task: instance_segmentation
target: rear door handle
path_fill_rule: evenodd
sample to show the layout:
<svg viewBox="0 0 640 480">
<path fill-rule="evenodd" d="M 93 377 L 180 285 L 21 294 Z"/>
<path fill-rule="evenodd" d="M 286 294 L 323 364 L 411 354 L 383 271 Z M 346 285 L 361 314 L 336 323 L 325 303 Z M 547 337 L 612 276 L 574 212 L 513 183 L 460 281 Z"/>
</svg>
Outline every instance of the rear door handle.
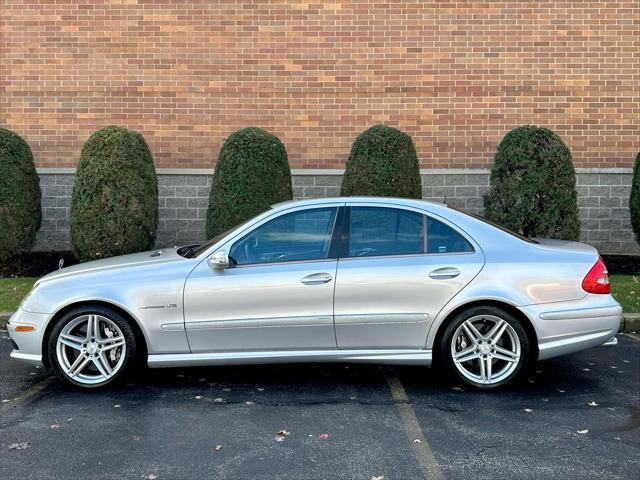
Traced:
<svg viewBox="0 0 640 480">
<path fill-rule="evenodd" d="M 326 273 L 316 273 L 307 276 L 301 279 L 301 283 L 308 285 L 312 285 L 323 284 L 330 282 L 333 278 L 330 274 Z"/>
<path fill-rule="evenodd" d="M 454 267 L 445 267 L 441 268 L 431 271 L 428 276 L 433 279 L 445 279 L 454 278 L 461 274 L 460 270 Z"/>
</svg>

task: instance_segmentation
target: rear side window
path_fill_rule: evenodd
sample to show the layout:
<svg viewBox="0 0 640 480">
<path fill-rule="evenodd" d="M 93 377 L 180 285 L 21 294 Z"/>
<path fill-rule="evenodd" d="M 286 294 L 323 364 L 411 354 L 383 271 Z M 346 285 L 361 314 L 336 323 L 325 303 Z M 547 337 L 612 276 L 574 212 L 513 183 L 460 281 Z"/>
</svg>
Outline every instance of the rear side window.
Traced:
<svg viewBox="0 0 640 480">
<path fill-rule="evenodd" d="M 350 218 L 350 237 L 348 252 L 349 257 L 359 257 L 424 253 L 424 234 L 423 215 L 411 211 L 389 208 L 367 207 L 352 207 Z"/>
<path fill-rule="evenodd" d="M 427 253 L 434 254 L 474 252 L 473 247 L 460 233 L 442 222 L 413 211 L 392 208 L 378 207 L 352 207 L 350 217 L 348 257 L 357 257 L 418 254 Z"/>
<path fill-rule="evenodd" d="M 427 253 L 455 253 L 472 252 L 473 248 L 469 242 L 460 234 L 452 228 L 445 224 L 430 217 L 427 217 Z"/>
</svg>

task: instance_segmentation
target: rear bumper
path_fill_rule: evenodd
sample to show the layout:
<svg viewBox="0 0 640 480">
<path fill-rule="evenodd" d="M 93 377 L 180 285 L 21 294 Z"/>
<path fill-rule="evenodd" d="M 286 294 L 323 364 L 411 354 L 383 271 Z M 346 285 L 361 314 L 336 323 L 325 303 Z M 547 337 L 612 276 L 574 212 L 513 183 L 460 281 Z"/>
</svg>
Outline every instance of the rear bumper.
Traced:
<svg viewBox="0 0 640 480">
<path fill-rule="evenodd" d="M 590 294 L 578 301 L 553 304 L 541 304 L 522 307 L 523 312 L 532 320 L 538 337 L 538 359 L 542 360 L 579 351 L 585 349 L 601 345 L 609 341 L 618 332 L 621 320 L 622 309 L 611 295 L 598 295 Z"/>
<path fill-rule="evenodd" d="M 20 361 L 35 365 L 42 365 L 42 339 L 45 327 L 51 314 L 42 314 L 27 312 L 20 309 L 12 315 L 7 326 L 7 329 L 10 337 L 17 347 L 11 352 L 10 357 Z M 32 326 L 36 329 L 32 331 L 16 331 L 17 326 Z"/>
</svg>

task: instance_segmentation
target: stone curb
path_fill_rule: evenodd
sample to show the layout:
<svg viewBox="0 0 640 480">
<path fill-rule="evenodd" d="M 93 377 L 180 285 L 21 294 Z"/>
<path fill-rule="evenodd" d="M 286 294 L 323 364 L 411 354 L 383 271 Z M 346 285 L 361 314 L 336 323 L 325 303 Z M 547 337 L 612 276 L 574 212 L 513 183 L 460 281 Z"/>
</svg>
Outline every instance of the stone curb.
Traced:
<svg viewBox="0 0 640 480">
<path fill-rule="evenodd" d="M 620 327 L 619 332 L 623 333 L 627 333 L 640 332 L 640 313 L 627 313 L 622 315 L 622 321 Z M 13 312 L 0 312 L 0 328 L 5 328 L 5 325 L 8 321 Z"/>
</svg>

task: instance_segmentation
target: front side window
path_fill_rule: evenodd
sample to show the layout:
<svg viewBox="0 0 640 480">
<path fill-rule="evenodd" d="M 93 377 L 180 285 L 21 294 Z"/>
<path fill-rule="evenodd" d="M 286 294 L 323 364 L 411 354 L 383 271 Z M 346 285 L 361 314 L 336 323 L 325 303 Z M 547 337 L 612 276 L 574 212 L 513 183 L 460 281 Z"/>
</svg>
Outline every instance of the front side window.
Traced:
<svg viewBox="0 0 640 480">
<path fill-rule="evenodd" d="M 281 262 L 321 259 L 327 258 L 336 216 L 337 208 L 319 208 L 294 212 L 280 216 L 258 227 L 233 245 L 229 254 L 239 265 Z"/>
<path fill-rule="evenodd" d="M 350 217 L 350 232 L 348 254 L 351 257 L 380 256 L 387 255 L 415 254 L 424 253 L 425 244 L 424 239 L 425 231 L 423 223 L 423 215 L 412 211 L 390 208 L 368 207 L 352 207 Z"/>
</svg>

